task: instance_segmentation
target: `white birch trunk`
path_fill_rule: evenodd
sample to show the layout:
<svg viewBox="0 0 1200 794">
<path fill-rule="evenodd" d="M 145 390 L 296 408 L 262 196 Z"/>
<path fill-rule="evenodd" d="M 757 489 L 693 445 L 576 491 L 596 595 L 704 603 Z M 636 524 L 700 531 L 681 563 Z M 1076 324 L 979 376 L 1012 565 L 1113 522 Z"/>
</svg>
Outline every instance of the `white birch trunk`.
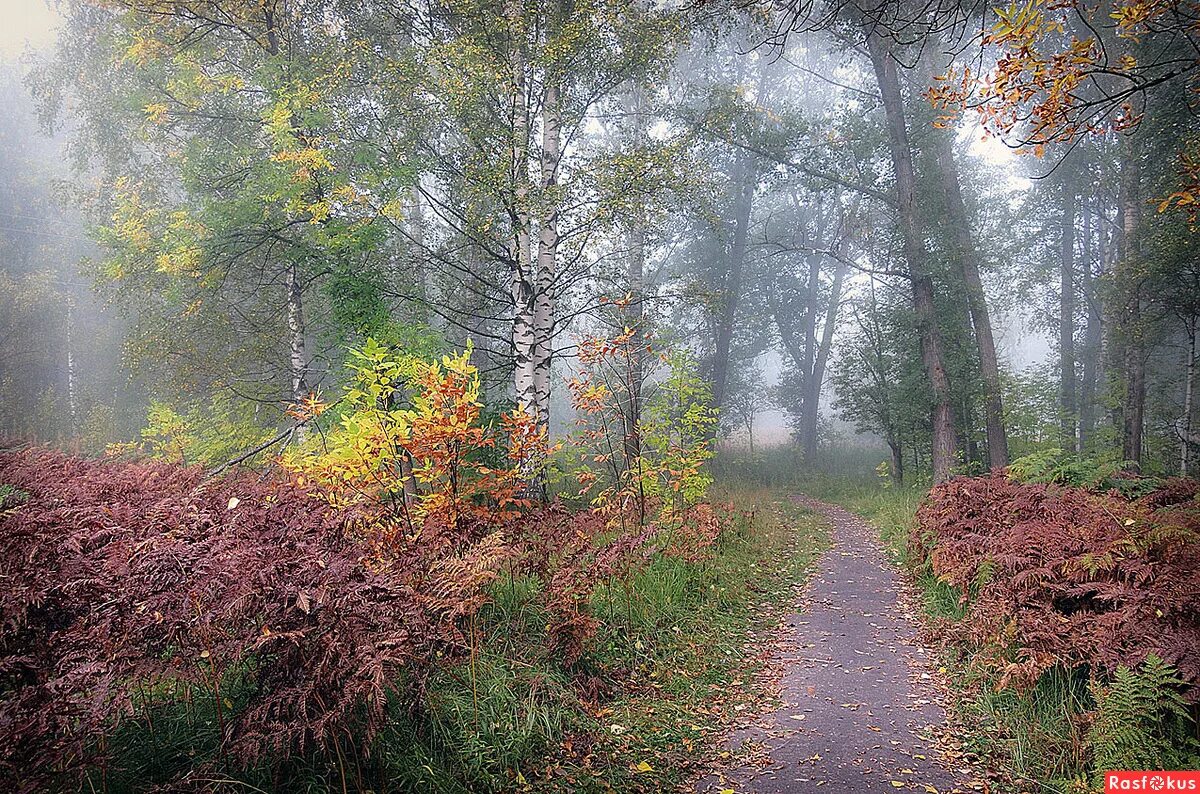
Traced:
<svg viewBox="0 0 1200 794">
<path fill-rule="evenodd" d="M 514 192 L 512 247 L 511 297 L 514 305 L 512 340 L 514 359 L 514 395 L 518 407 L 531 411 L 537 408 L 534 380 L 535 342 L 533 307 L 535 287 L 531 265 L 530 224 L 528 205 L 529 180 L 528 173 L 529 114 L 526 92 L 525 61 L 519 44 L 515 44 L 511 63 L 513 83 L 513 138 L 511 167 Z M 515 33 L 520 30 L 521 20 L 515 16 L 510 22 Z"/>
<path fill-rule="evenodd" d="M 559 116 L 559 89 L 551 83 L 544 90 L 542 117 L 541 178 L 542 203 L 546 208 L 539 220 L 539 236 L 536 287 L 533 308 L 533 330 L 534 334 L 533 371 L 534 404 L 537 410 L 539 424 L 548 429 L 552 363 L 552 343 L 556 320 L 557 256 L 559 243 L 558 213 L 554 191 L 561 154 L 561 120 Z"/>
<path fill-rule="evenodd" d="M 67 390 L 69 413 L 72 435 L 77 434 L 80 428 L 78 413 L 75 362 L 73 348 L 73 315 L 74 301 L 72 296 L 68 295 L 66 303 L 66 352 Z"/>
<path fill-rule="evenodd" d="M 306 330 L 303 312 L 303 288 L 300 279 L 297 265 L 293 264 L 288 268 L 287 279 L 287 325 L 290 347 L 291 400 L 296 405 L 308 396 L 309 389 L 307 379 L 308 364 L 306 350 Z M 306 437 L 306 428 L 302 425 L 296 429 L 296 443 L 303 443 Z"/>
</svg>

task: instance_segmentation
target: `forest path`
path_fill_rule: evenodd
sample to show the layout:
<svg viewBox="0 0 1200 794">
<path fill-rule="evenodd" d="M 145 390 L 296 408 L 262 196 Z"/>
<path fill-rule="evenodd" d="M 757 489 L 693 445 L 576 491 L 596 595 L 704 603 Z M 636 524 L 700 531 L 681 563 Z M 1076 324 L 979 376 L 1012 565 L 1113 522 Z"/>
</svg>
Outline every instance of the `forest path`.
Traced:
<svg viewBox="0 0 1200 794">
<path fill-rule="evenodd" d="M 946 725 L 932 655 L 916 641 L 918 626 L 901 578 L 888 562 L 874 530 L 860 518 L 839 507 L 798 496 L 797 502 L 824 515 L 831 523 L 831 547 L 824 553 L 796 611 L 788 615 L 773 642 L 766 668 L 780 675 L 780 707 L 733 731 L 727 739 L 725 771 L 702 780 L 698 790 L 771 793 L 796 792 L 918 791 L 942 794 L 978 789 L 961 763 L 950 762 L 954 755 L 945 739 Z"/>
</svg>

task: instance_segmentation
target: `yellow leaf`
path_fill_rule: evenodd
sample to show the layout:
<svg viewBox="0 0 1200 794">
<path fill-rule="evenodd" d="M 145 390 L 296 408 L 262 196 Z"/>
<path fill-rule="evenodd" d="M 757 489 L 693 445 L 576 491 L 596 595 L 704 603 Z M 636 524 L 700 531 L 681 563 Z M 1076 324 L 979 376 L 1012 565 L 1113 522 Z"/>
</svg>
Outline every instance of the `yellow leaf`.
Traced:
<svg viewBox="0 0 1200 794">
<path fill-rule="evenodd" d="M 640 772 L 652 772 L 653 770 L 652 766 L 647 762 L 643 760 L 637 764 L 636 769 Z"/>
<path fill-rule="evenodd" d="M 908 785 L 905 782 L 897 780 L 891 780 L 890 783 L 894 788 L 904 788 Z"/>
</svg>

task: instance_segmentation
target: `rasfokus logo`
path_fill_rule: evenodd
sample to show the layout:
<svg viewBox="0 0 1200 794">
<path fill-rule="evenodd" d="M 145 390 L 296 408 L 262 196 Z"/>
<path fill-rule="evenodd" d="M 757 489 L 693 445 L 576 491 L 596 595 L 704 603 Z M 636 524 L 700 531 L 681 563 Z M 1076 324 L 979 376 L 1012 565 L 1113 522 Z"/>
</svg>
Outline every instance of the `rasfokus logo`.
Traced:
<svg viewBox="0 0 1200 794">
<path fill-rule="evenodd" d="M 1105 773 L 1105 794 L 1115 792 L 1200 792 L 1200 771 L 1111 771 Z"/>
</svg>

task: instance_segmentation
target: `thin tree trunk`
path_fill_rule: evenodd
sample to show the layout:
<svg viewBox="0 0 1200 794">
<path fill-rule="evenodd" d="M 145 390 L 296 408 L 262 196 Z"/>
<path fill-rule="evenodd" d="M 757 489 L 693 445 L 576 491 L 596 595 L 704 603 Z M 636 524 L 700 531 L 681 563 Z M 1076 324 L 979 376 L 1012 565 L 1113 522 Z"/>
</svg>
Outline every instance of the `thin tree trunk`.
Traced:
<svg viewBox="0 0 1200 794">
<path fill-rule="evenodd" d="M 559 242 L 557 205 L 551 198 L 555 188 L 561 155 L 561 120 L 559 116 L 559 88 L 552 83 L 545 86 L 542 107 L 541 186 L 542 202 L 547 209 L 539 220 L 539 235 L 536 292 L 534 300 L 534 331 L 535 339 L 533 369 L 535 401 L 540 425 L 549 430 L 549 419 L 552 363 L 552 343 L 554 335 L 556 315 L 557 257 Z"/>
<path fill-rule="evenodd" d="M 645 255 L 646 243 L 645 210 L 639 201 L 633 212 L 633 219 L 627 234 L 627 279 L 628 301 L 622 313 L 623 324 L 635 332 L 635 337 L 629 348 L 630 361 L 626 390 L 627 398 L 622 417 L 623 449 L 627 469 L 639 466 L 642 452 L 640 421 L 643 407 L 643 381 L 645 374 L 646 347 L 651 337 L 645 310 Z M 634 84 L 626 95 L 626 112 L 632 121 L 632 138 L 638 142 L 645 133 L 641 87 Z M 639 518 L 644 520 L 645 501 L 639 489 Z"/>
<path fill-rule="evenodd" d="M 735 197 L 734 207 L 733 238 L 730 245 L 715 338 L 713 365 L 713 405 L 719 410 L 723 407 L 727 394 L 730 360 L 737 306 L 741 296 L 742 284 L 755 182 L 752 166 L 746 153 L 740 152 L 737 157 L 735 173 L 738 192 Z"/>
<path fill-rule="evenodd" d="M 1196 373 L 1197 331 L 1197 318 L 1193 316 L 1187 320 L 1188 349 L 1185 367 L 1185 388 L 1182 429 L 1180 447 L 1180 476 L 1187 477 L 1190 473 L 1190 447 L 1192 436 L 1192 420 Z"/>
<path fill-rule="evenodd" d="M 418 179 L 413 185 L 410 191 L 410 208 L 407 223 L 412 253 L 412 262 L 415 291 L 425 313 L 425 322 L 432 326 L 433 314 L 428 307 L 429 285 L 428 287 L 429 276 L 425 251 L 424 222 L 420 184 Z"/>
<path fill-rule="evenodd" d="M 812 251 L 807 257 L 809 269 L 806 287 L 805 313 L 802 328 L 802 344 L 797 365 L 802 378 L 800 406 L 800 441 L 805 458 L 809 460 L 815 452 L 816 442 L 816 404 L 813 398 L 813 380 L 817 341 L 817 305 L 820 283 L 821 255 Z M 818 211 L 815 224 L 819 234 L 821 219 Z M 821 244 L 819 239 L 814 239 L 812 247 L 819 249 Z"/>
<path fill-rule="evenodd" d="M 1108 421 L 1115 435 L 1124 435 L 1124 353 L 1125 343 L 1121 335 L 1126 324 L 1123 302 L 1118 281 L 1121 271 L 1122 231 L 1120 202 L 1116 209 L 1116 219 L 1102 255 L 1102 275 L 1108 277 L 1110 288 L 1105 291 L 1105 299 L 1101 306 L 1104 332 L 1102 342 L 1101 402 L 1108 405 Z"/>
<path fill-rule="evenodd" d="M 1093 235 L 1093 216 L 1090 203 L 1083 201 L 1084 254 L 1081 271 L 1081 291 L 1087 306 L 1087 319 L 1084 342 L 1082 379 L 1079 395 L 1079 451 L 1087 451 L 1095 426 L 1096 394 L 1100 369 L 1101 343 L 1103 332 L 1101 297 L 1095 286 L 1093 275 L 1092 243 Z M 1098 246 L 1099 259 L 1103 262 L 1103 246 Z"/>
<path fill-rule="evenodd" d="M 77 387 L 75 361 L 73 345 L 74 307 L 74 298 L 68 293 L 66 301 L 66 325 L 65 329 L 66 357 L 67 391 L 70 425 L 70 434 L 77 437 L 80 427 L 78 412 Z"/>
<path fill-rule="evenodd" d="M 1075 307 L 1074 258 L 1076 211 L 1076 199 L 1072 182 L 1068 177 L 1063 183 L 1060 260 L 1060 309 L 1059 327 L 1061 432 L 1072 450 L 1076 448 L 1076 416 L 1077 406 L 1074 341 L 1075 325 L 1074 321 Z"/>
<path fill-rule="evenodd" d="M 1118 280 L 1125 295 L 1124 354 L 1125 394 L 1123 402 L 1123 457 L 1134 471 L 1140 469 L 1143 450 L 1144 412 L 1145 404 L 1145 362 L 1141 342 L 1141 298 L 1140 279 L 1136 272 L 1138 226 L 1140 221 L 1139 190 L 1140 178 L 1135 139 L 1131 134 L 1125 138 L 1122 151 L 1121 206 L 1121 274 Z"/>
<path fill-rule="evenodd" d="M 626 326 L 636 333 L 631 345 L 627 390 L 628 397 L 623 419 L 623 444 L 627 465 L 633 466 L 641 456 L 640 421 L 643 405 L 642 382 L 645 375 L 645 348 L 650 332 L 646 325 L 644 285 L 645 230 L 642 221 L 638 217 L 628 233 L 628 275 L 629 303 L 625 309 L 623 318 Z"/>
<path fill-rule="evenodd" d="M 306 326 L 303 309 L 303 290 L 298 265 L 293 263 L 289 267 L 287 273 L 287 323 L 290 351 L 291 401 L 297 405 L 309 395 L 308 376 L 308 362 L 306 350 Z M 302 425 L 297 428 L 295 436 L 297 443 L 303 443 L 306 437 L 306 427 Z"/>
<path fill-rule="evenodd" d="M 884 106 L 892 161 L 895 174 L 897 207 L 905 257 L 908 266 L 914 310 L 921 341 L 922 359 L 932 392 L 931 420 L 933 433 L 932 454 L 933 476 L 935 482 L 945 481 L 951 476 L 957 457 L 955 424 L 949 381 L 945 368 L 941 336 L 938 326 L 932 278 L 926 269 L 924 243 L 918 227 L 915 202 L 915 174 L 896 66 L 883 41 L 874 30 L 867 28 L 867 43 Z"/>
<path fill-rule="evenodd" d="M 891 477 L 894 484 L 899 487 L 903 485 L 904 475 L 904 464 L 902 447 L 899 441 L 894 439 L 889 439 L 887 442 L 891 455 L 892 468 Z"/>
<path fill-rule="evenodd" d="M 937 130 L 931 134 L 936 151 L 936 158 L 946 204 L 947 220 L 955 231 L 955 246 L 963 284 L 966 292 L 967 306 L 977 345 L 985 399 L 985 418 L 990 469 L 998 469 L 1008 465 L 1008 445 L 1003 413 L 1002 390 L 998 361 L 988 306 L 979 269 L 979 253 L 972 234 L 968 215 L 961 191 L 960 179 L 949 136 Z"/>
<path fill-rule="evenodd" d="M 512 225 L 510 291 L 514 309 L 512 329 L 514 397 L 518 407 L 531 412 L 538 411 L 535 385 L 534 368 L 536 339 L 533 320 L 535 285 L 531 266 L 530 225 L 528 206 L 529 178 L 528 169 L 529 113 L 526 91 L 525 61 L 521 45 L 515 41 L 510 65 L 513 88 L 513 139 L 511 151 L 511 175 L 514 203 L 510 211 Z M 515 18 L 509 22 L 514 29 L 519 29 L 520 8 L 512 8 L 509 13 Z"/>
<path fill-rule="evenodd" d="M 805 459 L 812 460 L 817 450 L 818 434 L 819 407 L 825 371 L 832 344 L 847 266 L 840 259 L 835 270 L 829 302 L 826 308 L 821 338 L 811 373 L 806 384 L 805 409 L 801 437 Z M 844 258 L 848 245 L 848 234 L 840 246 L 839 254 Z"/>
</svg>

